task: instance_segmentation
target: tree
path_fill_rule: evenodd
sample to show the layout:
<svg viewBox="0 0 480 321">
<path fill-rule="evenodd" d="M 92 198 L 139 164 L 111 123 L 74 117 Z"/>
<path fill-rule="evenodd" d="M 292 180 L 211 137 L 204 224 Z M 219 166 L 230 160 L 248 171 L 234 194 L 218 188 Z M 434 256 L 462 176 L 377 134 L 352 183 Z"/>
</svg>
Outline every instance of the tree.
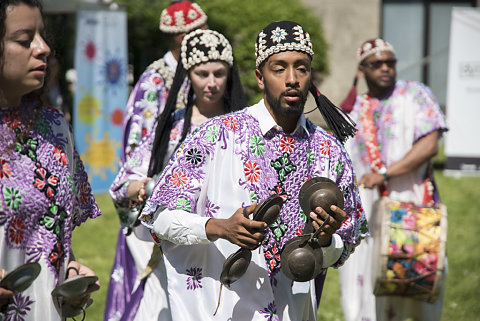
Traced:
<svg viewBox="0 0 480 321">
<path fill-rule="evenodd" d="M 292 20 L 301 24 L 311 37 L 315 54 L 312 66 L 316 74 L 328 74 L 327 54 L 327 45 L 324 38 L 320 20 L 298 0 L 266 0 L 262 1 L 254 0 L 196 0 L 208 16 L 209 28 L 220 32 L 228 38 L 232 45 L 241 75 L 242 82 L 250 102 L 256 102 L 261 95 L 256 83 L 254 75 L 255 65 L 254 45 L 258 32 L 270 22 L 281 20 Z M 127 6 L 129 33 L 129 46 L 133 59 L 136 78 L 148 64 L 161 56 L 160 51 L 166 51 L 165 41 L 158 29 L 160 12 L 171 2 L 167 1 L 129 0 L 119 0 Z"/>
<path fill-rule="evenodd" d="M 310 33 L 315 54 L 312 66 L 316 72 L 324 73 L 328 72 L 326 51 L 327 47 L 319 19 L 315 16 L 297 0 L 266 0 L 262 1 L 254 0 L 198 0 L 197 2 L 207 14 L 209 18 L 208 22 L 211 29 L 217 30 L 225 35 L 231 42 L 241 75 L 242 83 L 251 102 L 255 102 L 259 99 L 260 93 L 254 76 L 255 64 L 254 44 L 259 31 L 273 21 L 290 20 L 300 23 L 306 31 Z"/>
</svg>

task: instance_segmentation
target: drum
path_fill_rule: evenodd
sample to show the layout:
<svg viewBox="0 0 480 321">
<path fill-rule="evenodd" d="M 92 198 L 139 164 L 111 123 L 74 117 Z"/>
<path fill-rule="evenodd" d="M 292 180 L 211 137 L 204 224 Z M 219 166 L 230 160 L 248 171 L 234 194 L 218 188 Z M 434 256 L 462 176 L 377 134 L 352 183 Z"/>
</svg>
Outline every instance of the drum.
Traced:
<svg viewBox="0 0 480 321">
<path fill-rule="evenodd" d="M 432 303 L 435 302 L 440 292 L 444 269 L 446 248 L 447 228 L 447 215 L 446 208 L 442 203 L 431 207 L 390 200 L 388 197 L 383 197 L 377 202 L 374 214 L 370 223 L 372 235 L 374 239 L 372 262 L 372 278 L 374 294 L 378 296 L 390 295 L 395 296 L 403 296 Z"/>
</svg>

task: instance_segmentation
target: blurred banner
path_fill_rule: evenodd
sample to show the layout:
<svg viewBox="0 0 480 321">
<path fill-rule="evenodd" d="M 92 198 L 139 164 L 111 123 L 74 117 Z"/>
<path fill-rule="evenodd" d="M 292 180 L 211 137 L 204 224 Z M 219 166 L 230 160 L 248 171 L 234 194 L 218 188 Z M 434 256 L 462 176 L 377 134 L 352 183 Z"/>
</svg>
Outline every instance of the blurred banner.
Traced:
<svg viewBox="0 0 480 321">
<path fill-rule="evenodd" d="M 451 172 L 465 174 L 473 174 L 480 175 L 480 141 L 478 134 L 478 130 L 480 122 L 480 10 L 476 8 L 454 8 L 452 12 L 450 40 L 447 93 L 447 118 L 449 130 L 446 135 L 445 152 L 447 158 L 445 167 L 447 174 Z"/>
<path fill-rule="evenodd" d="M 77 27 L 75 53 L 75 68 L 77 76 L 74 103 L 74 132 L 76 146 L 86 168 L 94 192 L 104 192 L 108 190 L 117 172 L 120 155 L 123 111 L 126 105 L 128 92 L 127 81 L 127 19 L 125 11 L 91 10 L 82 10 L 77 12 Z"/>
</svg>

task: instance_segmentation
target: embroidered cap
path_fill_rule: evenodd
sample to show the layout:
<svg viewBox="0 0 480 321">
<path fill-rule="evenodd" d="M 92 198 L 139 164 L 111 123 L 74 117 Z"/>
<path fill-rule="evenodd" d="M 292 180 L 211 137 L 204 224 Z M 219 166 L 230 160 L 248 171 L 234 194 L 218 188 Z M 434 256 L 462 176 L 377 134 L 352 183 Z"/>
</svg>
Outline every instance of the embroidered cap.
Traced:
<svg viewBox="0 0 480 321">
<path fill-rule="evenodd" d="M 198 4 L 187 1 L 181 1 L 172 4 L 162 11 L 160 19 L 160 30 L 165 33 L 187 33 L 204 25 L 207 21 L 207 17 Z"/>
<path fill-rule="evenodd" d="M 391 44 L 380 38 L 366 40 L 357 50 L 357 58 L 359 63 L 369 56 L 378 52 L 385 51 L 389 51 L 395 54 L 394 48 Z M 355 76 L 352 87 L 347 95 L 340 105 L 341 109 L 346 113 L 350 113 L 353 108 L 356 99 L 357 93 L 357 86 L 358 76 Z"/>
<path fill-rule="evenodd" d="M 367 57 L 378 52 L 385 51 L 389 51 L 395 54 L 394 48 L 391 44 L 380 38 L 375 38 L 377 39 L 371 39 L 364 42 L 357 50 L 357 58 L 359 62 L 361 62 Z"/>
<path fill-rule="evenodd" d="M 231 45 L 225 37 L 216 31 L 205 29 L 197 29 L 187 34 L 182 41 L 181 50 L 181 60 L 184 68 L 188 70 L 192 67 L 200 63 L 212 61 L 222 61 L 227 63 L 231 67 L 233 64 L 233 54 Z"/>
<path fill-rule="evenodd" d="M 268 25 L 258 34 L 255 45 L 256 65 L 257 68 L 272 55 L 284 51 L 298 51 L 306 53 L 312 58 L 314 54 L 309 34 L 305 31 L 303 29 L 298 23 L 290 21 L 278 21 Z"/>
</svg>

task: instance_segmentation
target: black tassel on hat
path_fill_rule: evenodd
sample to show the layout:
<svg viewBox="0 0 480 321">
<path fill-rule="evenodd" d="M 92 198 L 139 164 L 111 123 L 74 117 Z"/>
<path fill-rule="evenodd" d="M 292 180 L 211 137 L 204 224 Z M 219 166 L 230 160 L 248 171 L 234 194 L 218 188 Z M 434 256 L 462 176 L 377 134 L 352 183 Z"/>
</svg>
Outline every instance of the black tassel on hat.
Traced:
<svg viewBox="0 0 480 321">
<path fill-rule="evenodd" d="M 177 105 L 178 93 L 182 88 L 185 78 L 188 77 L 188 72 L 195 66 L 199 64 L 211 61 L 221 61 L 229 65 L 229 75 L 227 81 L 227 85 L 223 97 L 223 101 L 224 113 L 236 111 L 248 105 L 241 85 L 238 71 L 230 44 L 226 38 L 218 32 L 206 29 L 198 29 L 187 34 L 182 41 L 181 52 L 181 58 L 178 63 L 173 82 L 168 93 L 168 97 L 163 110 L 157 117 L 155 130 L 155 134 L 148 171 L 148 177 L 152 177 L 160 173 L 163 169 L 167 153 L 170 140 L 170 134 L 173 124 L 173 117 Z M 191 121 L 193 106 L 195 102 L 194 92 L 192 87 L 190 87 L 185 108 L 183 128 L 179 144 L 185 139 L 191 128 Z M 207 45 L 201 41 L 203 35 L 218 39 L 216 41 L 212 41 Z"/>
<path fill-rule="evenodd" d="M 348 115 L 343 112 L 330 101 L 325 95 L 321 94 L 317 87 L 312 83 L 309 89 L 314 98 L 318 108 L 326 122 L 328 126 L 337 139 L 343 143 L 350 137 L 354 137 L 356 131 L 355 124 Z"/>
<path fill-rule="evenodd" d="M 255 45 L 256 67 L 260 69 L 262 65 L 270 56 L 283 51 L 297 51 L 307 54 L 312 60 L 314 55 L 310 35 L 298 23 L 291 21 L 277 21 L 268 25 L 258 34 Z M 350 137 L 354 136 L 356 131 L 354 122 L 344 113 L 338 108 L 326 97 L 320 93 L 313 83 L 312 83 L 309 89 L 316 101 L 317 107 L 323 116 L 333 134 L 343 143 Z"/>
</svg>

